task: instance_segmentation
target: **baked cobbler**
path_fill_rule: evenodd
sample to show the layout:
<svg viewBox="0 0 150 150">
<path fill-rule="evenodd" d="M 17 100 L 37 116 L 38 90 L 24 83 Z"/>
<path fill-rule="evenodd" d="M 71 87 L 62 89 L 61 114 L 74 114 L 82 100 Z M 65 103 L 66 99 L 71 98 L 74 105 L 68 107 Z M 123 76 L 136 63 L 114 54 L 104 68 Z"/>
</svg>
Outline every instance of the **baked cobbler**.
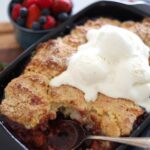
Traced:
<svg viewBox="0 0 150 150">
<path fill-rule="evenodd" d="M 59 119 L 69 119 L 74 120 L 85 128 L 89 134 L 93 134 L 109 136 L 129 136 L 133 129 L 135 124 L 139 118 L 145 114 L 145 110 L 133 101 L 128 99 L 118 98 L 113 98 L 103 94 L 99 93 L 96 100 L 89 102 L 85 101 L 84 92 L 75 87 L 67 85 L 62 85 L 58 87 L 52 86 L 49 85 L 50 80 L 57 76 L 67 69 L 68 59 L 77 51 L 77 47 L 87 42 L 86 33 L 91 29 L 97 29 L 107 24 L 124 28 L 137 34 L 143 41 L 146 45 L 150 46 L 150 21 L 148 17 L 140 22 L 128 21 L 122 22 L 114 19 L 104 18 L 100 18 L 93 20 L 88 20 L 82 25 L 77 26 L 72 30 L 70 34 L 63 37 L 59 37 L 56 39 L 52 39 L 47 42 L 41 44 L 37 47 L 35 55 L 31 59 L 20 76 L 12 80 L 6 87 L 4 99 L 0 107 L 1 113 L 7 117 L 6 123 L 8 127 L 20 141 L 24 143 L 29 149 L 44 150 L 58 150 L 50 144 L 49 137 L 52 136 L 57 127 L 56 125 Z M 93 141 L 86 143 L 79 148 L 81 150 L 89 149 L 96 150 L 112 150 L 116 145 L 110 142 L 99 141 Z"/>
</svg>

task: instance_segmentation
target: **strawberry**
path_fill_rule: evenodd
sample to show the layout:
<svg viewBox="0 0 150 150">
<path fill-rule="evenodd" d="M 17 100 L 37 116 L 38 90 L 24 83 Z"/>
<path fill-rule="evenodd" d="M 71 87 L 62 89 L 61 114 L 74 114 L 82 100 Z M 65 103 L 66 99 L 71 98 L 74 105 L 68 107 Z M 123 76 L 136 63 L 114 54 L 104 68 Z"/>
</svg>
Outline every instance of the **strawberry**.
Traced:
<svg viewBox="0 0 150 150">
<path fill-rule="evenodd" d="M 41 14 L 39 7 L 37 5 L 33 4 L 29 7 L 28 12 L 26 26 L 31 29 L 32 27 L 33 22 L 38 21 L 40 16 L 40 12 Z"/>
<path fill-rule="evenodd" d="M 44 29 L 49 29 L 55 26 L 56 25 L 56 21 L 54 17 L 50 16 L 45 17 L 47 18 L 47 20 L 45 24 L 43 26 Z"/>
<path fill-rule="evenodd" d="M 70 12 L 72 8 L 72 4 L 71 0 L 55 0 L 53 5 L 53 9 L 52 7 L 54 13 L 68 12 Z"/>
<path fill-rule="evenodd" d="M 41 9 L 48 8 L 52 8 L 53 4 L 53 0 L 38 0 L 39 7 L 43 8 Z"/>
<path fill-rule="evenodd" d="M 33 3 L 34 4 L 38 5 L 38 0 L 24 0 L 27 2 L 23 2 L 26 4 L 26 7 L 30 7 Z"/>
<path fill-rule="evenodd" d="M 12 9 L 12 17 L 16 22 L 17 19 L 20 15 L 21 4 L 15 4 Z"/>
<path fill-rule="evenodd" d="M 24 0 L 22 4 L 22 6 L 27 8 L 28 6 L 27 0 Z"/>
</svg>

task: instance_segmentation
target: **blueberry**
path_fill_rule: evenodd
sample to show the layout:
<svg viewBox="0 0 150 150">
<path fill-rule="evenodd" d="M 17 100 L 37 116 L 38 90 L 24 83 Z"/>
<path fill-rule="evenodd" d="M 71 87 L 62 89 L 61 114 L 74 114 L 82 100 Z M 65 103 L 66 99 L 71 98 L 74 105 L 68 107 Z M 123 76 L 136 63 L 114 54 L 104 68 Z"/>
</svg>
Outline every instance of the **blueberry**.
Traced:
<svg viewBox="0 0 150 150">
<path fill-rule="evenodd" d="M 22 3 L 24 1 L 22 0 L 12 0 L 12 3 Z"/>
<path fill-rule="evenodd" d="M 57 18 L 59 19 L 57 20 L 64 22 L 62 21 L 66 21 L 69 17 L 69 15 L 68 14 L 64 12 L 65 13 L 62 13 L 58 14 Z"/>
<path fill-rule="evenodd" d="M 19 26 L 24 26 L 25 24 L 25 19 L 21 17 L 19 17 L 16 22 L 17 22 L 17 24 L 21 25 Z"/>
<path fill-rule="evenodd" d="M 40 23 L 38 22 L 33 22 L 32 27 L 33 30 L 40 30 Z"/>
<path fill-rule="evenodd" d="M 26 17 L 28 13 L 28 9 L 24 7 L 23 6 L 20 10 L 20 16 L 22 17 Z"/>
<path fill-rule="evenodd" d="M 44 9 L 41 11 L 41 15 L 46 16 L 46 15 L 50 15 L 51 13 L 52 12 L 48 9 Z"/>
<path fill-rule="evenodd" d="M 42 25 L 46 23 L 47 20 L 45 16 L 41 16 L 39 19 L 39 23 Z"/>
</svg>

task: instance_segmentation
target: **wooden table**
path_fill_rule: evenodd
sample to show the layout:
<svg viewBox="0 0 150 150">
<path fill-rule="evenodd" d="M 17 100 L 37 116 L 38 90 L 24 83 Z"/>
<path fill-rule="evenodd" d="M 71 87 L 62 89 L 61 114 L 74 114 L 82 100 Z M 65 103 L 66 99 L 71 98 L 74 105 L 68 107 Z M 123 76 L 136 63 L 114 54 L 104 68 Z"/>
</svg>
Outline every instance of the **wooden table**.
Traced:
<svg viewBox="0 0 150 150">
<path fill-rule="evenodd" d="M 1 70 L 3 66 L 2 64 L 7 64 L 14 60 L 22 51 L 22 49 L 16 40 L 14 33 L 14 29 L 12 25 L 9 23 L 1 23 L 0 26 L 0 65 L 1 63 L 0 67 L 0 71 Z"/>
</svg>

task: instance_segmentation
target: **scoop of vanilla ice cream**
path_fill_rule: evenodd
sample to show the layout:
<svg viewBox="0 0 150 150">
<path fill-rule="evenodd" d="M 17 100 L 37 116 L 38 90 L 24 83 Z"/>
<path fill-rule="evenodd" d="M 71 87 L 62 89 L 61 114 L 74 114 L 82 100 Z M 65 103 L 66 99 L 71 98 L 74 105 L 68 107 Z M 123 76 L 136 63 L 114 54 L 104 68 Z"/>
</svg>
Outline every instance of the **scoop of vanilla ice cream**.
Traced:
<svg viewBox="0 0 150 150">
<path fill-rule="evenodd" d="M 150 112 L 150 98 L 149 100 L 150 92 L 150 69 L 148 60 L 149 54 L 149 47 L 145 45 L 141 39 L 135 34 L 125 29 L 118 27 L 110 25 L 106 25 L 98 29 L 93 29 L 87 32 L 87 38 L 88 42 L 78 47 L 78 52 L 73 55 L 69 60 L 68 66 L 67 70 L 62 73 L 50 81 L 50 85 L 55 86 L 59 86 L 65 84 L 75 87 L 79 89 L 85 93 L 85 101 L 92 101 L 96 100 L 98 93 L 102 93 L 108 96 L 115 98 L 124 98 L 132 100 L 144 107 Z"/>
</svg>

